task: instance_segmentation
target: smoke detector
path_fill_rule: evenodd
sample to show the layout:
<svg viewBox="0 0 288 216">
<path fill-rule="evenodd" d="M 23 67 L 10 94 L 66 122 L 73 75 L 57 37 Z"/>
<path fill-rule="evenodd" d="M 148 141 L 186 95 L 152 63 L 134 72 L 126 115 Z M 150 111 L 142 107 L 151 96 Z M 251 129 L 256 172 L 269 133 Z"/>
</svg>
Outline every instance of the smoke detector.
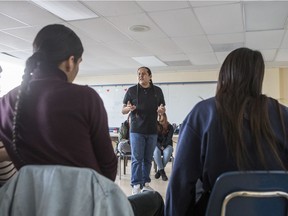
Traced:
<svg viewBox="0 0 288 216">
<path fill-rule="evenodd" d="M 135 32 L 145 32 L 150 30 L 150 27 L 145 25 L 134 25 L 130 27 L 129 26 L 129 30 Z"/>
</svg>

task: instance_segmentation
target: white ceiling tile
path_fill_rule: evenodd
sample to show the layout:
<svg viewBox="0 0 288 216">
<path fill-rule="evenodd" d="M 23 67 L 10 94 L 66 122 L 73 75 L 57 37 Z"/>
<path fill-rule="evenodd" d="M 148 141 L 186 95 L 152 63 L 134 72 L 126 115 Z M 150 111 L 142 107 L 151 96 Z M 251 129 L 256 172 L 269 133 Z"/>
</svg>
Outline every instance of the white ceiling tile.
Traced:
<svg viewBox="0 0 288 216">
<path fill-rule="evenodd" d="M 115 67 L 126 68 L 133 68 L 133 71 L 137 71 L 135 70 L 140 66 L 139 63 L 135 62 L 136 61 L 129 57 L 120 57 L 120 58 L 117 56 L 110 58 L 109 60 L 115 64 L 117 66 Z"/>
<path fill-rule="evenodd" d="M 189 2 L 181 1 L 137 1 L 137 2 L 144 10 L 149 12 L 156 11 L 164 11 L 179 9 L 188 8 L 191 6 L 187 3 Z"/>
<path fill-rule="evenodd" d="M 64 21 L 60 19 L 54 15 L 31 2 L 27 1 L 0 1 L 0 12 L 20 21 L 24 23 L 26 23 L 30 25 L 45 25 L 53 23 L 60 23 Z"/>
<path fill-rule="evenodd" d="M 215 52 L 215 54 L 218 60 L 219 64 L 221 64 L 222 66 L 222 64 L 230 52 Z"/>
<path fill-rule="evenodd" d="M 101 17 L 80 22 L 65 22 L 47 11 L 37 6 L 29 0 L 25 1 L 0 1 L 0 44 L 0 52 L 5 52 L 25 60 L 32 52 L 32 43 L 38 31 L 45 25 L 55 23 L 61 23 L 73 29 L 80 38 L 84 47 L 83 61 L 80 67 L 79 75 L 105 75 L 135 72 L 136 68 L 140 66 L 132 57 L 147 56 L 155 56 L 162 61 L 166 62 L 168 66 L 160 67 L 151 67 L 152 70 L 173 72 L 182 70 L 193 71 L 197 70 L 218 69 L 230 50 L 234 49 L 241 45 L 262 51 L 267 66 L 282 66 L 288 63 L 287 51 L 288 47 L 288 35 L 283 33 L 288 29 L 286 18 L 288 1 L 236 1 L 232 0 L 226 1 L 184 1 L 180 0 L 138 1 L 130 0 L 98 1 L 79 1 Z M 285 30 L 272 32 L 265 29 L 260 32 L 245 32 L 246 28 L 243 23 L 256 28 L 270 28 L 277 19 L 280 23 L 285 20 Z M 134 32 L 128 29 L 134 25 L 148 25 L 151 31 L 141 32 Z M 250 17 L 245 19 L 243 17 L 245 10 L 245 6 Z M 277 62 L 272 60 L 277 53 Z M 283 5 L 279 10 L 278 5 Z M 283 50 L 278 50 L 280 45 Z M 68 4 L 70 0 L 64 1 Z M 1 31 L 1 27 L 6 29 Z"/>
<path fill-rule="evenodd" d="M 288 60 L 288 49 L 280 49 L 277 54 L 275 60 L 276 61 L 280 61 L 278 62 L 285 61 L 287 62 Z"/>
<path fill-rule="evenodd" d="M 181 49 L 171 40 L 167 38 L 168 39 L 163 38 L 165 39 L 158 39 L 152 40 L 142 41 L 143 46 L 145 47 L 155 55 L 167 54 L 180 53 L 181 51 Z"/>
<path fill-rule="evenodd" d="M 3 32 L 0 32 L 1 43 L 6 45 L 14 50 L 22 50 L 31 49 L 32 46 L 31 43 L 28 42 L 12 36 Z"/>
<path fill-rule="evenodd" d="M 96 44 L 92 45 L 92 49 L 91 50 L 89 46 L 86 50 L 84 46 L 83 61 L 93 61 L 97 59 L 103 59 L 112 57 L 117 56 L 120 54 L 118 53 L 106 46 L 101 44 Z"/>
<path fill-rule="evenodd" d="M 187 37 L 181 38 L 172 38 L 172 39 L 184 52 L 191 53 L 196 53 L 200 52 L 204 53 L 207 52 L 211 52 L 213 51 L 212 48 L 207 39 L 206 36 L 202 35 L 198 35 L 196 36 Z"/>
<path fill-rule="evenodd" d="M 246 46 L 253 49 L 274 49 L 279 47 L 281 43 L 282 39 L 284 35 L 284 31 L 282 30 L 276 30 L 274 31 L 266 31 L 250 32 L 246 32 Z"/>
<path fill-rule="evenodd" d="M 196 7 L 202 7 L 213 6 L 217 5 L 230 4 L 234 2 L 234 3 L 237 2 L 241 2 L 236 0 L 222 1 L 213 1 L 215 0 L 209 1 L 204 0 L 206 1 L 197 0 L 199 1 L 190 0 L 189 3 L 190 1 L 191 6 Z"/>
<path fill-rule="evenodd" d="M 122 32 L 139 41 L 143 40 L 152 39 L 163 38 L 167 37 L 158 27 L 146 14 L 142 13 L 142 14 L 131 15 L 115 17 L 108 17 L 108 20 L 115 25 L 115 27 L 121 31 Z M 129 28 L 134 25 L 144 25 L 150 27 L 150 30 L 145 32 L 134 32 L 129 30 Z"/>
<path fill-rule="evenodd" d="M 192 64 L 190 60 L 186 60 L 178 61 L 172 60 L 174 61 L 169 61 L 163 62 L 169 66 L 192 66 Z"/>
<path fill-rule="evenodd" d="M 26 61 L 32 54 L 32 47 L 30 50 L 16 51 L 6 52 L 9 54 L 16 57 L 17 58 L 21 59 Z"/>
<path fill-rule="evenodd" d="M 166 64 L 156 57 L 154 56 L 141 56 L 139 57 L 132 57 L 132 59 L 133 59 L 141 64 L 149 67 L 154 66 L 167 66 Z"/>
<path fill-rule="evenodd" d="M 40 26 L 32 27 L 28 26 L 28 27 L 19 28 L 4 30 L 2 31 L 5 32 L 9 34 L 14 35 L 14 36 L 22 39 L 32 43 L 37 34 L 41 29 L 41 27 Z"/>
<path fill-rule="evenodd" d="M 135 2 L 129 1 L 80 1 L 85 5 L 87 6 L 95 12 L 100 15 L 109 17 L 112 16 L 119 16 L 123 15 L 134 14 L 143 13 L 143 11 Z"/>
<path fill-rule="evenodd" d="M 115 51 L 116 52 L 120 53 L 121 55 L 128 56 L 142 56 L 153 55 L 153 53 L 148 50 L 139 43 L 130 41 L 132 42 L 128 42 L 108 43 L 107 45 L 110 49 Z"/>
<path fill-rule="evenodd" d="M 8 55 L 1 53 L 0 54 L 0 65 L 2 65 L 3 68 L 2 68 L 4 72 L 5 68 L 4 69 L 3 65 L 7 63 L 10 64 L 15 64 L 15 65 L 20 67 L 20 66 L 22 67 L 25 63 L 26 62 L 22 60 Z M 15 71 L 14 71 L 10 71 L 10 73 L 19 73 Z"/>
<path fill-rule="evenodd" d="M 288 31 L 286 30 L 283 40 L 281 46 L 281 48 L 288 48 Z"/>
<path fill-rule="evenodd" d="M 31 0 L 40 7 L 52 13 L 58 17 L 66 21 L 80 20 L 96 18 L 99 16 L 94 12 L 78 1 L 47 1 Z"/>
<path fill-rule="evenodd" d="M 273 61 L 275 57 L 276 53 L 277 50 L 275 49 L 271 49 L 267 50 L 258 50 L 262 53 L 264 60 L 265 61 Z"/>
<path fill-rule="evenodd" d="M 240 3 L 233 3 L 235 4 L 219 5 L 215 6 L 207 7 L 194 8 L 194 11 L 199 20 L 200 23 L 207 34 L 215 34 L 232 33 L 236 33 L 243 32 L 243 25 L 242 8 Z"/>
<path fill-rule="evenodd" d="M 236 33 L 234 34 L 223 34 L 211 35 L 207 35 L 207 37 L 210 43 L 213 44 L 222 44 L 235 43 L 244 42 L 245 33 Z"/>
<path fill-rule="evenodd" d="M 197 19 L 191 9 L 181 9 L 177 10 L 160 12 L 157 12 L 149 13 L 150 16 L 157 24 L 168 36 L 173 37 L 179 37 L 204 34 L 203 30 L 200 25 Z"/>
<path fill-rule="evenodd" d="M 218 64 L 218 61 L 214 53 L 192 53 L 188 54 L 188 56 L 193 65 L 213 65 Z"/>
<path fill-rule="evenodd" d="M 13 50 L 13 48 L 9 47 L 4 44 L 1 44 L 0 42 L 0 52 L 8 52 Z"/>
<path fill-rule="evenodd" d="M 163 61 L 182 61 L 189 60 L 189 59 L 187 55 L 183 53 L 178 53 L 180 54 L 169 54 L 157 55 L 157 57 Z"/>
<path fill-rule="evenodd" d="M 272 1 L 258 2 L 252 1 L 254 2 L 246 2 L 244 3 L 244 7 L 246 26 L 246 30 L 248 31 L 267 30 L 272 30 L 283 29 L 285 25 L 286 19 L 287 21 L 288 12 L 287 7 L 288 9 L 288 2 L 282 1 Z"/>
<path fill-rule="evenodd" d="M 238 43 L 234 43 L 218 44 L 211 44 L 212 48 L 213 48 L 214 52 L 226 52 L 226 51 L 230 52 L 238 48 L 243 47 L 244 47 L 244 43 L 242 42 Z"/>
<path fill-rule="evenodd" d="M 0 26 L 0 30 L 14 28 L 20 27 L 27 26 L 26 24 L 18 21 L 1 13 L 0 14 L 0 21 L 1 19 Z"/>
<path fill-rule="evenodd" d="M 120 41 L 128 41 L 130 40 L 127 36 L 123 34 L 117 29 L 103 18 L 98 18 L 94 19 L 91 19 L 78 21 L 74 21 L 70 22 L 70 24 L 76 27 L 91 37 L 92 37 L 96 40 L 103 42 Z M 101 31 L 98 30 L 101 29 Z"/>
</svg>

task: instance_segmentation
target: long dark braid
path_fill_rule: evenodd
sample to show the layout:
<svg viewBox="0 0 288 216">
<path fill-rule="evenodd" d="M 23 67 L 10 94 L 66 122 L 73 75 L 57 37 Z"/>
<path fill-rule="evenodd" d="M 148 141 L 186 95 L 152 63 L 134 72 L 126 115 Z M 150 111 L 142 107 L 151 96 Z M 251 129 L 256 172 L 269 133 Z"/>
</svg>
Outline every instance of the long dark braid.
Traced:
<svg viewBox="0 0 288 216">
<path fill-rule="evenodd" d="M 31 80 L 32 75 L 31 75 L 34 70 L 37 66 L 37 61 L 34 53 L 32 56 L 28 58 L 26 62 L 26 66 L 24 70 L 24 74 L 22 77 L 22 82 L 19 88 L 18 93 L 15 104 L 14 111 L 13 124 L 12 139 L 13 143 L 12 146 L 13 150 L 17 156 L 21 164 L 22 165 L 26 164 L 25 163 L 23 159 L 19 153 L 17 149 L 16 144 L 18 140 L 18 136 L 17 136 L 19 129 L 19 121 L 21 114 L 21 110 L 22 104 L 24 99 L 23 98 L 27 89 L 29 81 Z"/>
<path fill-rule="evenodd" d="M 21 164 L 21 165 L 25 165 L 25 161 L 21 156 L 17 148 L 17 146 L 19 139 L 19 129 L 20 127 L 23 104 L 26 95 L 29 90 L 29 83 L 31 79 L 34 72 L 41 72 L 50 73 L 53 69 L 58 68 L 59 64 L 65 60 L 67 60 L 70 56 L 74 56 L 74 60 L 76 63 L 82 55 L 83 51 L 83 47 L 81 41 L 77 35 L 70 29 L 63 25 L 57 24 L 54 24 L 46 26 L 40 30 L 34 40 L 33 45 L 33 55 L 27 59 L 23 77 L 22 78 L 22 82 L 19 88 L 17 97 L 15 102 L 14 111 L 12 130 L 12 147 Z"/>
</svg>

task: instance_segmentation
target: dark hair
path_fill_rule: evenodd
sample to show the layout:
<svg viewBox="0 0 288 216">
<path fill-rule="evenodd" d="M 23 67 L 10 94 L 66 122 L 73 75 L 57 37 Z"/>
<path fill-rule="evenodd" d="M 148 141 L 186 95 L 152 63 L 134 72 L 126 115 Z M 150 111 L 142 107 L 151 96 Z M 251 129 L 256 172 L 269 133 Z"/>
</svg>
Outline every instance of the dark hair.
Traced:
<svg viewBox="0 0 288 216">
<path fill-rule="evenodd" d="M 18 129 L 21 111 L 22 104 L 25 99 L 25 93 L 26 93 L 29 81 L 31 78 L 33 73 L 53 73 L 58 66 L 65 60 L 67 60 L 71 56 L 73 56 L 76 63 L 83 53 L 83 47 L 80 39 L 72 30 L 65 26 L 60 24 L 51 24 L 53 25 L 48 25 L 41 29 L 36 36 L 33 43 L 33 52 L 32 56 L 27 59 L 23 77 L 22 78 L 22 82 L 19 88 L 17 99 L 15 104 L 15 108 L 13 122 L 13 148 L 16 154 L 18 154 L 19 159 L 22 160 L 17 150 L 16 146 L 18 139 Z"/>
<path fill-rule="evenodd" d="M 145 66 L 141 66 L 143 67 L 139 67 L 137 70 L 137 71 L 141 69 L 146 69 L 149 75 L 153 74 L 152 73 L 150 69 L 151 68 L 149 68 Z"/>
<path fill-rule="evenodd" d="M 151 68 L 149 68 L 145 66 L 141 66 L 143 67 L 139 67 L 137 70 L 137 72 L 141 69 L 146 69 L 150 77 L 152 74 L 152 73 L 150 69 Z M 152 79 L 150 79 L 150 83 L 153 84 Z"/>
<path fill-rule="evenodd" d="M 238 168 L 243 170 L 251 168 L 251 164 L 256 160 L 259 160 L 263 167 L 267 168 L 264 149 L 262 141 L 266 141 L 269 150 L 281 167 L 285 168 L 280 158 L 279 153 L 280 151 L 277 145 L 275 136 L 272 129 L 269 119 L 268 110 L 268 98 L 261 93 L 265 67 L 263 58 L 261 53 L 247 48 L 240 48 L 231 52 L 226 58 L 221 67 L 219 75 L 216 96 L 216 106 L 220 117 L 226 144 L 231 153 L 236 159 Z M 257 158 L 249 158 L 248 150 L 245 144 L 243 123 L 245 118 L 249 120 L 252 139 L 255 146 Z M 278 108 L 282 122 L 283 132 L 286 138 L 282 115 L 281 115 L 279 103 L 275 100 L 276 105 Z"/>
</svg>

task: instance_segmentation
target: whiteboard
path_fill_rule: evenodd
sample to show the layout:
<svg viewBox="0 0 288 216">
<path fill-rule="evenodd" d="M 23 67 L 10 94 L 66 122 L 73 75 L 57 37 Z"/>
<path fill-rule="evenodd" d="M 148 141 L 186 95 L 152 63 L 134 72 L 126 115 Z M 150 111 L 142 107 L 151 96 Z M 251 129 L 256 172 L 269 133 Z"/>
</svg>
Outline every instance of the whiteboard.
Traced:
<svg viewBox="0 0 288 216">
<path fill-rule="evenodd" d="M 215 96 L 217 82 L 190 82 L 188 83 L 164 83 L 154 84 L 161 88 L 163 92 L 166 104 L 166 111 L 169 123 L 181 124 L 187 115 L 195 105 L 203 99 L 205 99 Z M 102 99 L 106 110 L 108 115 L 108 121 L 109 127 L 120 127 L 121 123 L 126 120 L 127 116 L 122 114 L 123 99 L 125 94 L 129 87 L 136 84 L 123 84 L 119 85 L 113 85 L 91 86 L 98 93 Z"/>
</svg>

